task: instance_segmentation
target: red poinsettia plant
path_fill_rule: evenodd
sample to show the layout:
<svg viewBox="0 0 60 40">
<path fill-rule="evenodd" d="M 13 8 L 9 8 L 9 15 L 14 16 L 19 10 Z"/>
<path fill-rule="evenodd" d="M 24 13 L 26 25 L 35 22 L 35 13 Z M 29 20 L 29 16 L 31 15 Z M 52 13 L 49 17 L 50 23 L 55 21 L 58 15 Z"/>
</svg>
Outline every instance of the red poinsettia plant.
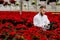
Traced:
<svg viewBox="0 0 60 40">
<path fill-rule="evenodd" d="M 50 14 L 50 12 L 49 12 L 46 14 L 48 17 L 51 23 L 50 26 L 51 24 L 51 28 L 49 30 L 45 31 L 41 30 L 43 29 L 35 26 L 34 26 L 32 21 L 33 21 L 34 14 L 35 15 L 37 14 L 33 12 L 21 12 L 24 13 L 20 15 L 19 13 L 13 12 L 12 14 L 10 11 L 8 15 L 8 13 L 2 14 L 0 16 L 0 40 L 60 40 L 60 17 L 59 19 L 60 15 L 60 14 Z M 11 13 L 11 14 L 10 15 L 10 13 Z"/>
</svg>

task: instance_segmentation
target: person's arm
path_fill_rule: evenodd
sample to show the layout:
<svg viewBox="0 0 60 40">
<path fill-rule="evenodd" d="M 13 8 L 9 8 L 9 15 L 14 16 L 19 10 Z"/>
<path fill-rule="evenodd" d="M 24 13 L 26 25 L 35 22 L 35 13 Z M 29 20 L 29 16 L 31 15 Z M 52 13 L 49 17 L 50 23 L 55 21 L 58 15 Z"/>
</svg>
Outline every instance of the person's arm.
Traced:
<svg viewBox="0 0 60 40">
<path fill-rule="evenodd" d="M 46 17 L 46 25 L 50 24 L 50 22 L 47 16 Z"/>
<path fill-rule="evenodd" d="M 50 25 L 50 22 L 47 16 L 46 17 L 46 22 L 45 23 L 47 24 L 43 25 L 48 29 L 50 28 L 49 23 Z"/>
</svg>

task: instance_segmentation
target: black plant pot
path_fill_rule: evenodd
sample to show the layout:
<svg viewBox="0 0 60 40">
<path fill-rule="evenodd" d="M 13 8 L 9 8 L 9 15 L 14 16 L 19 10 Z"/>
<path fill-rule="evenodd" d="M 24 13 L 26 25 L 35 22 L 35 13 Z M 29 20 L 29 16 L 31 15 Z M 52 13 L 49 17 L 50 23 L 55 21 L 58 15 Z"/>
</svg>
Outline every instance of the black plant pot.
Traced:
<svg viewBox="0 0 60 40">
<path fill-rule="evenodd" d="M 50 29 L 47 30 L 54 30 L 59 27 L 58 26 L 57 23 L 56 22 L 52 22 L 48 25 L 50 25 Z M 57 25 L 56 27 L 52 26 L 55 24 Z"/>
<path fill-rule="evenodd" d="M 3 19 L 2 22 L 2 24 L 5 24 L 7 20 Z"/>
<path fill-rule="evenodd" d="M 26 30 L 26 28 L 14 28 L 17 30 Z"/>
<path fill-rule="evenodd" d="M 26 0 L 24 1 L 28 1 L 30 0 Z"/>
<path fill-rule="evenodd" d="M 4 2 L 5 1 L 0 1 L 0 4 L 3 4 Z"/>
<path fill-rule="evenodd" d="M 31 28 L 33 24 L 31 23 L 27 23 L 26 26 L 30 28 L 30 26 Z"/>
<path fill-rule="evenodd" d="M 42 1 L 47 1 L 45 0 L 39 0 Z"/>
<path fill-rule="evenodd" d="M 15 35 L 11 36 L 13 35 L 8 35 L 10 36 L 6 39 L 8 40 L 8 39 L 12 40 L 13 39 Z"/>
<path fill-rule="evenodd" d="M 37 3 L 33 2 L 32 5 L 35 5 Z"/>
<path fill-rule="evenodd" d="M 18 24 L 13 20 L 9 19 L 9 20 L 6 21 L 9 22 L 13 24 L 15 26 Z"/>
<path fill-rule="evenodd" d="M 39 40 L 39 37 L 33 36 L 33 40 Z"/>
<path fill-rule="evenodd" d="M 0 38 L 3 38 L 4 40 L 5 36 L 6 35 L 0 35 Z"/>
<path fill-rule="evenodd" d="M 16 1 L 9 1 L 13 4 L 15 4 Z"/>
</svg>

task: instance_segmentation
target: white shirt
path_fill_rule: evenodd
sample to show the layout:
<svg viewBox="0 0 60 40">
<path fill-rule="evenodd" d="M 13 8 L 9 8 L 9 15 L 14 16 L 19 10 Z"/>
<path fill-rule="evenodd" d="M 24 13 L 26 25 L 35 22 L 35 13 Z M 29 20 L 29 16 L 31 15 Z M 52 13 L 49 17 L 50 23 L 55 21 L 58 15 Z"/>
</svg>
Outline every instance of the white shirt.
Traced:
<svg viewBox="0 0 60 40">
<path fill-rule="evenodd" d="M 50 23 L 50 22 L 47 17 L 46 15 L 41 16 L 39 12 L 35 17 L 34 15 L 33 22 L 34 26 L 41 27 L 42 28 L 46 28 L 43 26 Z"/>
</svg>

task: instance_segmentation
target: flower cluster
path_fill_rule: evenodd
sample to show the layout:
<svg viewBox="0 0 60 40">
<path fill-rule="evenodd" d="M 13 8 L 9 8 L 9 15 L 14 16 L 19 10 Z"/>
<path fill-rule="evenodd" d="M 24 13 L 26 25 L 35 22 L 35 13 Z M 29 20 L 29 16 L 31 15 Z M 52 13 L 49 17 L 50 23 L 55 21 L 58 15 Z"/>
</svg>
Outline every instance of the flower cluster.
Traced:
<svg viewBox="0 0 60 40">
<path fill-rule="evenodd" d="M 49 12 L 46 13 L 46 14 L 51 22 L 52 24 L 51 23 L 51 28 L 50 29 L 46 31 L 42 30 L 42 28 L 39 28 L 33 25 L 33 17 L 38 13 L 32 12 L 22 12 L 21 16 L 19 13 L 20 12 L 4 12 L 2 13 L 1 11 L 0 16 L 0 40 L 60 40 L 60 17 L 59 19 L 60 15 L 60 14 L 52 14 Z"/>
</svg>

